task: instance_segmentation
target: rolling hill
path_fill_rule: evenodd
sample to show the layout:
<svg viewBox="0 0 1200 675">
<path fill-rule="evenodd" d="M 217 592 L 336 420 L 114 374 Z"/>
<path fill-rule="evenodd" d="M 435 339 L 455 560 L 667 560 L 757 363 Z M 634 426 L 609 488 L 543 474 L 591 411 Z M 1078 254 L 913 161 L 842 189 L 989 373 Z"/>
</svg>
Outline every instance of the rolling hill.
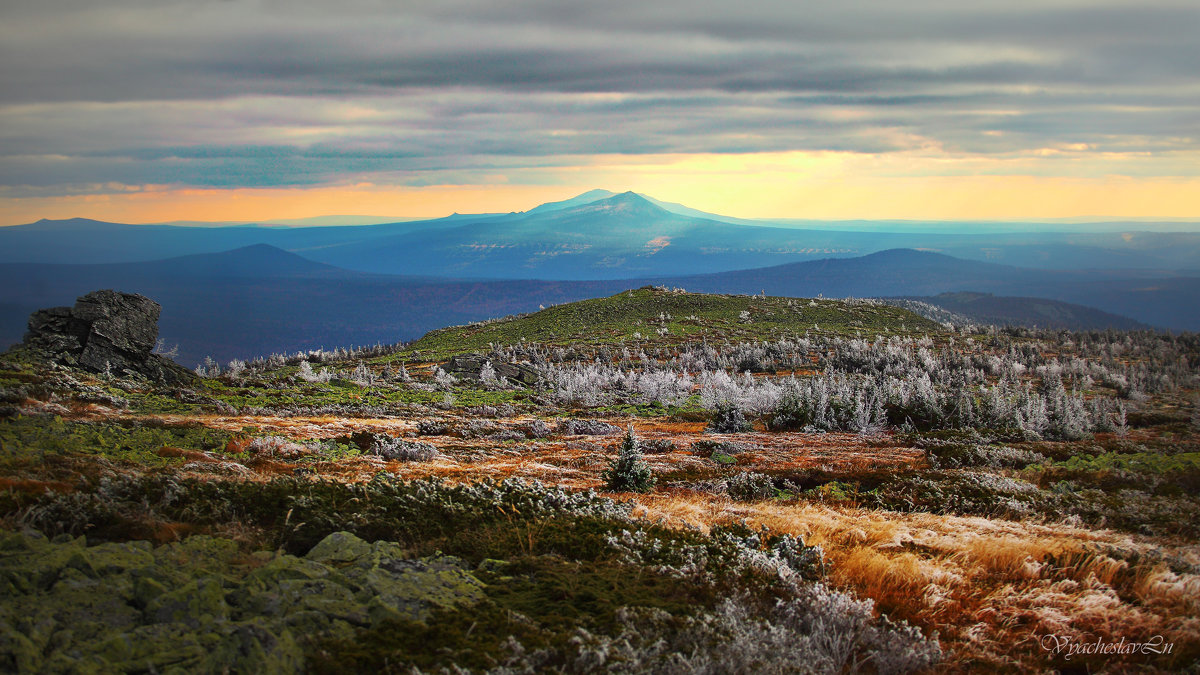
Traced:
<svg viewBox="0 0 1200 675">
<path fill-rule="evenodd" d="M 907 296 L 934 296 L 944 293 L 968 290 L 1006 296 L 1046 298 L 1093 307 L 1155 326 L 1177 330 L 1200 330 L 1200 306 L 1194 300 L 1200 296 L 1200 277 L 1165 277 L 1156 273 L 1133 270 L 1042 270 L 966 260 L 931 252 L 896 249 L 848 259 L 832 259 L 729 272 L 671 278 L 666 282 L 702 292 L 753 293 L 798 297 L 824 295 L 828 297 Z"/>
<path fill-rule="evenodd" d="M 813 331 L 853 335 L 862 333 L 917 334 L 939 330 L 940 326 L 909 311 L 885 304 L 851 303 L 840 300 L 805 301 L 787 298 L 693 293 L 659 287 L 642 287 L 603 297 L 554 306 L 528 315 L 509 317 L 499 321 L 444 328 L 430 332 L 410 346 L 415 349 L 440 355 L 488 348 L 489 343 L 512 344 L 525 340 L 547 344 L 618 344 L 632 340 L 642 344 L 671 344 L 704 338 L 722 341 L 766 340 Z"/>
<path fill-rule="evenodd" d="M 1077 304 L 1041 298 L 997 296 L 989 293 L 967 292 L 952 292 L 930 297 L 913 297 L 909 299 L 931 304 L 980 324 L 1019 326 L 1034 328 L 1079 330 L 1148 330 L 1149 325 L 1126 317 Z"/>
</svg>

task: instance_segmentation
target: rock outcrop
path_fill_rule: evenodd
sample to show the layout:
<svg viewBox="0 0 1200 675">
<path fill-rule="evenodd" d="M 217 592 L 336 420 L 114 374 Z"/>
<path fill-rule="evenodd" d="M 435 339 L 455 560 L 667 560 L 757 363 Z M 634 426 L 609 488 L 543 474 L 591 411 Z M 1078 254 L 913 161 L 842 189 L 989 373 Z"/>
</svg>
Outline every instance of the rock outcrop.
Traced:
<svg viewBox="0 0 1200 675">
<path fill-rule="evenodd" d="M 35 311 L 30 317 L 23 343 L 58 364 L 99 372 L 107 372 L 117 376 L 137 374 L 162 384 L 182 384 L 196 380 L 195 375 L 185 368 L 160 355 L 152 353 L 157 341 L 161 305 L 144 296 L 109 290 L 100 290 L 79 297 L 73 307 L 57 307 Z"/>
<path fill-rule="evenodd" d="M 390 621 L 426 621 L 435 610 L 470 606 L 484 599 L 484 586 L 461 559 L 441 555 L 413 559 L 401 544 L 385 541 L 367 542 L 348 532 L 330 533 L 303 557 L 271 552 L 252 553 L 249 565 L 234 541 L 199 535 L 156 547 L 145 540 L 89 546 L 83 537 L 49 540 L 34 532 L 0 532 L 0 672 L 63 672 L 292 673 L 305 671 L 302 638 L 353 638 L 356 629 L 381 626 Z"/>
<path fill-rule="evenodd" d="M 485 364 L 490 362 L 497 378 L 506 380 L 513 384 L 524 386 L 532 386 L 538 383 L 539 376 L 536 370 L 528 364 L 510 363 L 499 361 L 494 361 L 485 356 L 477 354 L 468 354 L 453 357 L 440 367 L 447 373 L 459 379 L 471 379 L 478 380 Z"/>
</svg>

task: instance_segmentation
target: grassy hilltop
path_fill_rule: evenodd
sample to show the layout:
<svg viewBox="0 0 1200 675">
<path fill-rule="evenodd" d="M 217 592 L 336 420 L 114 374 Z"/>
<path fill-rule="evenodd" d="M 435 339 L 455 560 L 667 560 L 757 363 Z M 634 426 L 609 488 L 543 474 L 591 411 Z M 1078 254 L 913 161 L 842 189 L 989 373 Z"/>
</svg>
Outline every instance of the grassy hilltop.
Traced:
<svg viewBox="0 0 1200 675">
<path fill-rule="evenodd" d="M 776 339 L 807 334 L 851 335 L 919 335 L 941 330 L 940 326 L 909 311 L 877 303 L 836 300 L 689 293 L 665 288 L 644 287 L 607 297 L 559 305 L 526 315 L 433 331 L 411 344 L 410 349 L 438 355 L 488 349 L 490 345 L 529 341 L 550 345 L 681 344 L 701 340 L 738 342 Z"/>
</svg>

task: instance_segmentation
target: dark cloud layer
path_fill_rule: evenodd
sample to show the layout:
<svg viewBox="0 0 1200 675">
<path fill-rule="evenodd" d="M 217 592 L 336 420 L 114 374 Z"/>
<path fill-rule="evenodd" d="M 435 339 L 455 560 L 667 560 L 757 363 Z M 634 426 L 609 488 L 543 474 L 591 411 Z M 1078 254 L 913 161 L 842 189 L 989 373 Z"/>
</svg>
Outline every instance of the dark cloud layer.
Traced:
<svg viewBox="0 0 1200 675">
<path fill-rule="evenodd" d="M 386 2 L 161 1 L 45 2 L 10 0 L 0 10 L 0 186 L 41 191 L 112 182 L 228 186 L 304 185 L 344 176 L 385 174 L 401 182 L 425 182 L 430 174 L 552 165 L 571 157 L 602 153 L 624 154 L 841 150 L 875 153 L 932 147 L 944 152 L 999 156 L 1061 146 L 1086 147 L 1090 152 L 1193 153 L 1200 138 L 1200 7 L 1192 0 L 1139 2 L 1052 1 L 779 2 Z M 1178 174 L 1179 162 L 1167 162 L 1162 174 Z"/>
</svg>

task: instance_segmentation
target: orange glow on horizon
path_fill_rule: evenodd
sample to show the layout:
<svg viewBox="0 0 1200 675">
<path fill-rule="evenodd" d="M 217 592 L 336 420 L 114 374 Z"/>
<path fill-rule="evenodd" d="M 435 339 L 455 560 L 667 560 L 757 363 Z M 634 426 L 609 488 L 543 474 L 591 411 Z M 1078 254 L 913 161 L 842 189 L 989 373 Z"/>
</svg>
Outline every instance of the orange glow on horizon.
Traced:
<svg viewBox="0 0 1200 675">
<path fill-rule="evenodd" d="M 1054 176 L 1032 175 L 1036 166 L 1027 159 L 1008 161 L 843 153 L 792 153 L 735 155 L 602 156 L 590 165 L 550 169 L 515 169 L 508 174 L 512 182 L 495 182 L 492 176 L 476 185 L 392 186 L 370 183 L 288 188 L 199 189 L 158 186 L 61 197 L 0 197 L 0 226 L 74 217 L 129 223 L 185 221 L 266 221 L 328 215 L 348 215 L 434 218 L 457 213 L 525 211 L 543 202 L 565 199 L 597 187 L 620 191 L 628 189 L 714 213 L 749 218 L 928 220 L 954 221 L 1087 217 L 1110 218 L 1200 218 L 1200 177 Z"/>
</svg>

